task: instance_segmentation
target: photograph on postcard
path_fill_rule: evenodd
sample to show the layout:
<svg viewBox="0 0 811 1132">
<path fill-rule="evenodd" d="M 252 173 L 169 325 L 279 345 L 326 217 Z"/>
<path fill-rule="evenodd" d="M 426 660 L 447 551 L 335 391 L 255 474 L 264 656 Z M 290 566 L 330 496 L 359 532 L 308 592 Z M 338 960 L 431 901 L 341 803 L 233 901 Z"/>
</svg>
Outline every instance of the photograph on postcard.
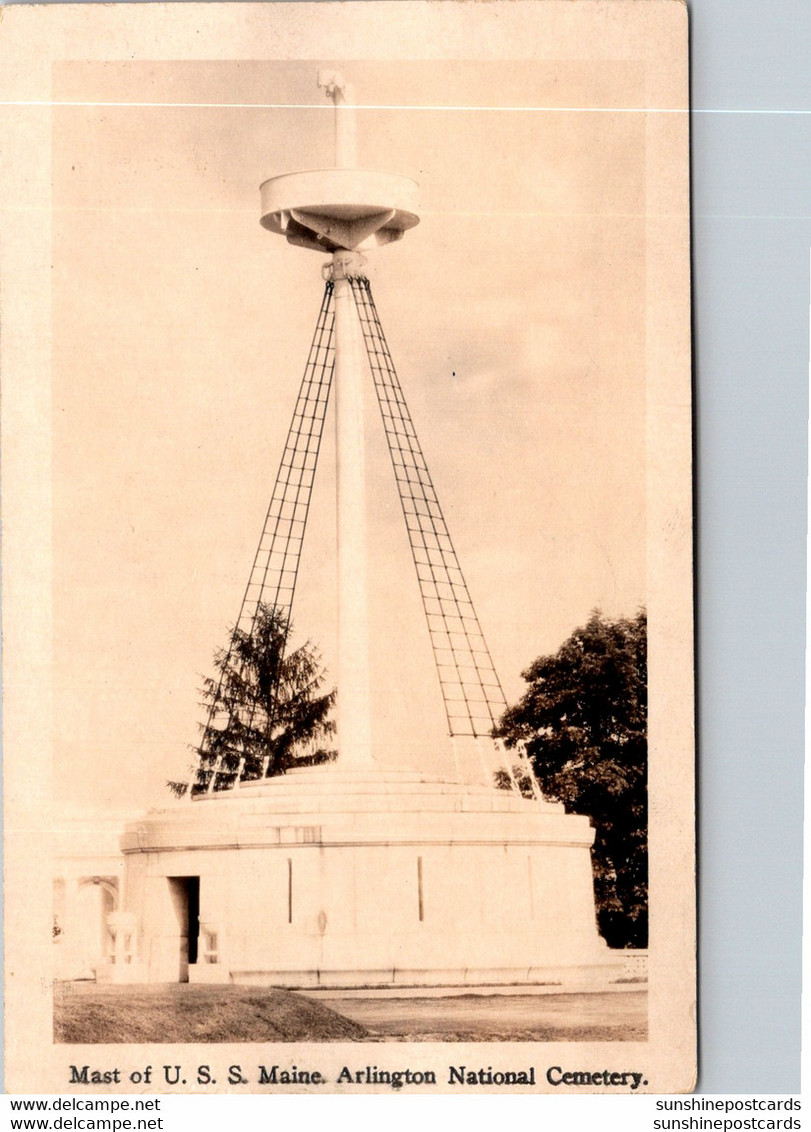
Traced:
<svg viewBox="0 0 811 1132">
<path fill-rule="evenodd" d="M 461 12 L 456 51 L 394 49 L 399 22 L 386 5 L 326 5 L 339 29 L 377 18 L 376 51 L 347 33 L 329 54 L 323 30 L 307 50 L 274 52 L 274 26 L 311 27 L 317 5 L 209 6 L 208 31 L 245 17 L 258 31 L 253 56 L 178 49 L 177 58 L 59 56 L 50 63 L 50 449 L 51 693 L 49 854 L 53 1066 L 62 1065 L 63 1088 L 522 1088 L 571 1092 L 689 1088 L 694 1073 L 689 302 L 685 19 L 679 3 L 615 4 L 611 49 L 605 48 L 606 4 L 515 4 L 500 53 L 464 51 L 494 13 Z M 123 1050 L 154 1048 L 169 1065 L 139 1083 Z M 520 39 L 525 20 L 565 51 L 534 50 Z M 405 3 L 428 42 L 430 6 Z M 168 1053 L 171 1044 L 201 1048 L 187 1063 Z M 120 1046 L 114 1072 L 92 1050 Z M 208 1047 L 233 1048 L 221 1071 Z M 661 87 L 682 103 L 650 106 Z M 655 31 L 680 49 L 665 59 Z"/>
</svg>

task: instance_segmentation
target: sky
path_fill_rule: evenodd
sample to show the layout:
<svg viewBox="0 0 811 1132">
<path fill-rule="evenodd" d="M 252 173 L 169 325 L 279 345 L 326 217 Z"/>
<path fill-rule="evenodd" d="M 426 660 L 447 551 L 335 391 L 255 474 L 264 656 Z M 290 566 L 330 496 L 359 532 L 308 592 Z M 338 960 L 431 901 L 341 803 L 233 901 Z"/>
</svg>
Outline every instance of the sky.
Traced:
<svg viewBox="0 0 811 1132">
<path fill-rule="evenodd" d="M 523 692 L 521 673 L 538 655 L 554 651 L 598 607 L 610 616 L 633 615 L 645 600 L 645 133 L 641 115 L 577 112 L 577 108 L 638 104 L 642 79 L 633 62 L 379 62 L 327 59 L 236 63 L 61 63 L 54 67 L 54 98 L 87 103 L 53 111 L 53 331 L 54 791 L 67 807 L 138 808 L 168 802 L 164 782 L 185 772 L 201 720 L 199 687 L 236 616 L 274 480 L 322 295 L 321 254 L 295 247 L 259 227 L 259 183 L 271 175 L 332 164 L 332 108 L 315 84 L 319 67 L 336 66 L 357 89 L 359 164 L 412 176 L 421 184 L 421 223 L 400 242 L 369 253 L 368 274 L 398 373 L 491 652 L 510 702 Z M 388 767 L 448 771 L 452 765 L 426 627 L 370 379 L 367 424 L 369 562 L 374 753 Z M 335 632 L 334 446 L 330 414 L 318 471 L 293 617 L 298 640 L 313 640 L 334 680 Z"/>
</svg>

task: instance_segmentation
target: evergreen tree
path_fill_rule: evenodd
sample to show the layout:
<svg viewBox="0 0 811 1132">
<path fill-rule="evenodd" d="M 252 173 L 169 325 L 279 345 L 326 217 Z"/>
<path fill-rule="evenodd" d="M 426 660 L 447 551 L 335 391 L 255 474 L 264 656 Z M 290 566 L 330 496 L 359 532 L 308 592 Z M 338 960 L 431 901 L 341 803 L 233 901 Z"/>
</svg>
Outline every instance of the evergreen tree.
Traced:
<svg viewBox="0 0 811 1132">
<path fill-rule="evenodd" d="M 338 752 L 328 747 L 336 728 L 329 715 L 337 697 L 335 688 L 324 695 L 321 691 L 325 674 L 319 655 L 309 641 L 291 653 L 285 652 L 291 626 L 277 608 L 260 604 L 251 632 L 233 629 L 229 649 L 215 652 L 214 665 L 216 675 L 205 679 L 202 695 L 208 717 L 200 744 L 193 748 L 198 760 L 193 793 L 206 792 L 216 767 L 215 790 L 229 789 L 237 779 L 247 781 L 283 774 L 292 767 L 317 764 L 336 758 Z M 169 787 L 178 797 L 186 792 L 187 783 L 168 782 Z"/>
</svg>

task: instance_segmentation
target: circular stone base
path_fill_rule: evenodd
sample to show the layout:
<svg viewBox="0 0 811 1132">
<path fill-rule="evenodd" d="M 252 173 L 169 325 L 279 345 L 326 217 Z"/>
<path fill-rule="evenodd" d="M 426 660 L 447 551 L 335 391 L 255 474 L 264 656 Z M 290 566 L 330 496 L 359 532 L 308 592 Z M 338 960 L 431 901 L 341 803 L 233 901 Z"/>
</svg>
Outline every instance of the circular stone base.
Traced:
<svg viewBox="0 0 811 1132">
<path fill-rule="evenodd" d="M 260 982 L 293 986 L 445 985 L 588 980 L 620 968 L 596 933 L 590 854 L 593 833 L 586 818 L 566 814 L 560 805 L 527 801 L 509 792 L 420 775 L 377 771 L 348 773 L 331 766 L 301 770 L 155 812 L 128 826 L 122 843 L 126 856 L 126 906 L 138 922 L 138 961 L 130 976 L 156 981 Z"/>
</svg>

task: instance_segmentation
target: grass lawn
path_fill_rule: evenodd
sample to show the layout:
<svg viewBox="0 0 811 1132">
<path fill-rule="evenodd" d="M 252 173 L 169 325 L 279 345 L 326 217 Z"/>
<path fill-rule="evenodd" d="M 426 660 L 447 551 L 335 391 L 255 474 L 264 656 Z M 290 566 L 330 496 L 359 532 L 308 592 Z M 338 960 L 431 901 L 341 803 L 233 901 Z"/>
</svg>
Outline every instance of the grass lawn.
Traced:
<svg viewBox="0 0 811 1132">
<path fill-rule="evenodd" d="M 54 1003 L 54 1041 L 68 1043 L 142 1043 L 390 1041 L 638 1041 L 647 1038 L 647 994 L 639 989 L 607 994 L 504 995 L 466 995 L 437 997 L 389 998 L 315 998 L 271 987 L 175 985 L 112 986 L 89 983 L 65 983 L 56 988 Z"/>
<path fill-rule="evenodd" d="M 67 982 L 56 987 L 54 998 L 54 1041 L 65 1043 L 124 1043 L 281 1042 L 356 1041 L 369 1039 L 366 1029 L 324 1005 L 280 989 L 243 986 L 204 986 L 184 984 L 137 986 L 111 986 Z"/>
</svg>

